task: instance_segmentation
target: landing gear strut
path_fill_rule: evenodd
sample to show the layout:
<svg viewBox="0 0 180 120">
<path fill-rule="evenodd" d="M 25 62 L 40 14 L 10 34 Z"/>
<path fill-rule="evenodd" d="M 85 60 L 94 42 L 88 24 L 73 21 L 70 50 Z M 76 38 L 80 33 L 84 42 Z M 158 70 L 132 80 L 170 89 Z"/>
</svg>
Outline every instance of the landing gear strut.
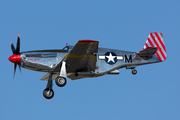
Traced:
<svg viewBox="0 0 180 120">
<path fill-rule="evenodd" d="M 132 74 L 135 75 L 137 74 L 137 70 L 133 69 L 132 70 Z"/>
<path fill-rule="evenodd" d="M 48 82 L 46 88 L 43 92 L 43 96 L 47 99 L 49 99 L 53 98 L 54 94 L 54 91 L 52 89 L 52 74 L 50 74 Z"/>
<path fill-rule="evenodd" d="M 60 70 L 60 74 L 59 75 L 55 80 L 57 86 L 62 87 L 66 85 L 66 80 L 67 76 L 66 69 L 66 62 L 62 61 L 62 65 Z"/>
</svg>

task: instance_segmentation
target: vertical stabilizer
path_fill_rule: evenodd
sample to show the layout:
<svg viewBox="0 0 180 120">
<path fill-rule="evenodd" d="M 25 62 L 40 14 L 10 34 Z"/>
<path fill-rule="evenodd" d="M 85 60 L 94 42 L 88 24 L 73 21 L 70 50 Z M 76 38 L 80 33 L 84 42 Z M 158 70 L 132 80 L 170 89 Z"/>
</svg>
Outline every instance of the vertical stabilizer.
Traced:
<svg viewBox="0 0 180 120">
<path fill-rule="evenodd" d="M 155 53 L 159 60 L 162 61 L 166 60 L 167 56 L 165 47 L 163 39 L 163 37 L 162 33 L 152 32 L 154 33 L 150 33 L 146 42 L 143 48 L 144 49 L 150 47 L 157 47 L 158 49 L 156 53 Z"/>
</svg>

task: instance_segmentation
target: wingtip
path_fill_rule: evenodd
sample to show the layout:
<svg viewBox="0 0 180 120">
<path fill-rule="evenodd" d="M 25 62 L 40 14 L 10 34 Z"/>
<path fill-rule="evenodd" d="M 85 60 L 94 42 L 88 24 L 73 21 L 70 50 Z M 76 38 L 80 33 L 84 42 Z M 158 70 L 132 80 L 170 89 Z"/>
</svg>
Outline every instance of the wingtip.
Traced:
<svg viewBox="0 0 180 120">
<path fill-rule="evenodd" d="M 77 42 L 100 42 L 98 41 L 85 39 L 84 40 L 80 40 Z"/>
</svg>

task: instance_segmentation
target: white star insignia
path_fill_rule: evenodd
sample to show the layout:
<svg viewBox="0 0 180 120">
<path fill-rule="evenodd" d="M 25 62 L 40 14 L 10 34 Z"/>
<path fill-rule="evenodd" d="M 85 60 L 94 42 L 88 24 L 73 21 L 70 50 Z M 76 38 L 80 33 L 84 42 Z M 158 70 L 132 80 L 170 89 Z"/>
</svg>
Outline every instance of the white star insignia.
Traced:
<svg viewBox="0 0 180 120">
<path fill-rule="evenodd" d="M 106 56 L 108 59 L 108 64 L 111 60 L 114 64 L 115 63 L 114 58 L 117 56 L 112 56 L 111 52 L 109 55 L 110 56 Z"/>
</svg>

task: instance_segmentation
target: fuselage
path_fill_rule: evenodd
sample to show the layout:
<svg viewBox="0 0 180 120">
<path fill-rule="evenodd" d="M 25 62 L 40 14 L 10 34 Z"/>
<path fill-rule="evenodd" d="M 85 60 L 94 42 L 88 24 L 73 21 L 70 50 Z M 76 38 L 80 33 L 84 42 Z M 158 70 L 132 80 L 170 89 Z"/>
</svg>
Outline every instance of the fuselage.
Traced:
<svg viewBox="0 0 180 120">
<path fill-rule="evenodd" d="M 135 57 L 135 52 L 130 52 L 119 50 L 103 48 L 98 48 L 98 53 L 93 54 L 96 58 L 96 68 L 94 72 L 88 71 L 91 72 L 93 74 L 97 74 L 101 75 L 110 73 L 112 71 L 125 67 L 131 69 L 136 67 L 136 66 L 145 64 L 159 62 L 159 59 L 155 56 L 150 59 L 146 60 L 142 59 L 136 60 L 132 59 Z M 21 67 L 25 68 L 26 69 L 42 72 L 48 72 L 57 73 L 60 71 L 53 71 L 53 69 L 64 57 L 70 50 L 72 47 L 67 46 L 68 49 L 56 50 L 43 50 L 33 51 L 23 52 L 19 55 L 21 55 Z M 68 70 L 67 73 L 70 73 Z"/>
</svg>

